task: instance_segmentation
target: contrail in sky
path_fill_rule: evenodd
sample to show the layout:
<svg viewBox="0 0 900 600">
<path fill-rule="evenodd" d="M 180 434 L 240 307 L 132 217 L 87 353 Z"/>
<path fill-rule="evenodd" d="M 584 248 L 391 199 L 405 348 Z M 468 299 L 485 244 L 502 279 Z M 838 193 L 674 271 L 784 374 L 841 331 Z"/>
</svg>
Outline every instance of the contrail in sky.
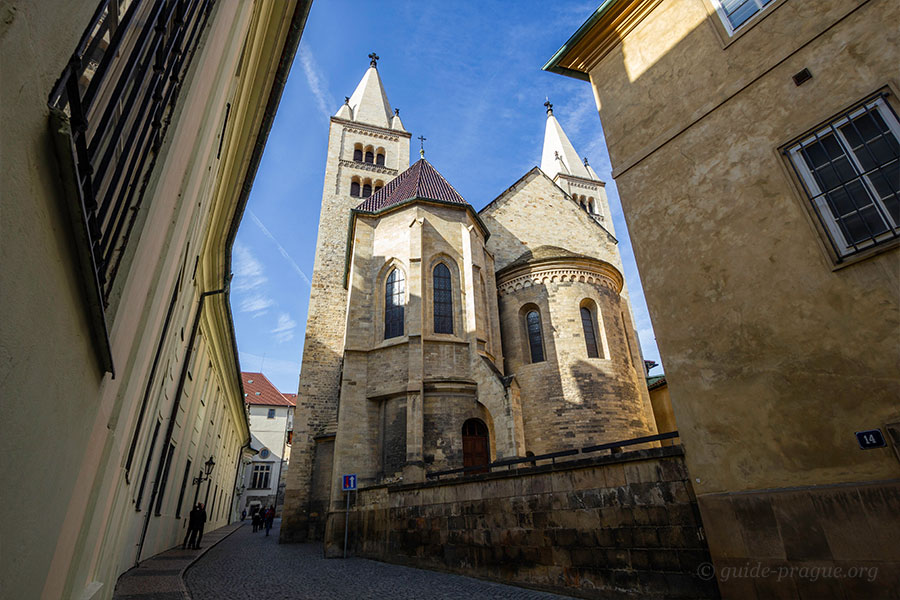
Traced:
<svg viewBox="0 0 900 600">
<path fill-rule="evenodd" d="M 252 210 L 248 210 L 249 215 L 255 224 L 264 234 L 277 248 L 283 257 L 285 258 L 306 284 L 307 286 L 311 286 L 311 283 L 308 277 L 269 230 L 265 227 Z"/>
</svg>

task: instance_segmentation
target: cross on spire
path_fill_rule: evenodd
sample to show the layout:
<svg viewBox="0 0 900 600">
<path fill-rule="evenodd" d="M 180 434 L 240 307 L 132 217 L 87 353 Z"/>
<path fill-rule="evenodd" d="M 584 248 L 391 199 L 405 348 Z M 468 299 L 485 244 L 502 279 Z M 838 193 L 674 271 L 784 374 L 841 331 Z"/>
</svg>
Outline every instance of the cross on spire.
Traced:
<svg viewBox="0 0 900 600">
<path fill-rule="evenodd" d="M 425 154 L 424 147 L 424 142 L 428 139 L 421 135 L 416 138 L 420 140 L 420 158 L 424 158 Z"/>
<path fill-rule="evenodd" d="M 373 52 L 368 55 L 370 59 L 370 66 L 375 67 L 377 66 L 377 62 L 380 57 L 375 53 Z"/>
<path fill-rule="evenodd" d="M 552 103 L 550 103 L 548 96 L 544 104 L 545 108 L 546 107 L 548 116 L 553 114 L 553 107 Z"/>
</svg>

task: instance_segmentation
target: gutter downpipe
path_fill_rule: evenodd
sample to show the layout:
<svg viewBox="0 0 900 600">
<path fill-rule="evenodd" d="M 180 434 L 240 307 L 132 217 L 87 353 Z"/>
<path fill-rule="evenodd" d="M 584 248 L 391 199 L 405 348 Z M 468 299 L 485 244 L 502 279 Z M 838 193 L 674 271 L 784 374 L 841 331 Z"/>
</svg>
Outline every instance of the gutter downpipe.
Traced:
<svg viewBox="0 0 900 600">
<path fill-rule="evenodd" d="M 236 466 L 235 473 L 230 502 L 231 509 L 235 511 L 234 519 L 237 519 L 238 507 L 233 504 L 234 497 L 236 493 L 238 480 L 242 465 L 243 465 L 243 455 L 244 449 L 249 447 L 252 439 L 248 439 L 248 441 L 239 448 L 237 458 L 238 458 Z"/>
<path fill-rule="evenodd" d="M 134 567 L 139 566 L 140 558 L 159 489 L 159 484 L 165 464 L 169 445 L 174 431 L 175 421 L 180 404 L 200 322 L 201 315 L 205 300 L 209 296 L 225 293 L 228 289 L 230 277 L 226 281 L 226 286 L 220 289 L 201 293 L 196 312 L 176 391 L 175 396 L 167 426 L 165 437 L 160 450 L 160 456 L 143 526 L 135 558 Z"/>
</svg>

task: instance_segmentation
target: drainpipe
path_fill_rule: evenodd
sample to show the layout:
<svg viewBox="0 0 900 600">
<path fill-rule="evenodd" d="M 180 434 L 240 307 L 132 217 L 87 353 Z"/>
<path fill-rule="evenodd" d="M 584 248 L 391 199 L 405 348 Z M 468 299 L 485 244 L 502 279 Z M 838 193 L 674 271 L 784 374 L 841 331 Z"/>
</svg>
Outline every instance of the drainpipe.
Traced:
<svg viewBox="0 0 900 600">
<path fill-rule="evenodd" d="M 231 494 L 230 510 L 234 510 L 236 518 L 239 513 L 233 503 L 234 496 L 237 489 L 237 485 L 241 468 L 243 464 L 243 453 L 244 449 L 249 447 L 251 442 L 251 438 L 248 438 L 247 442 L 239 448 L 234 478 L 234 481 Z"/>
<path fill-rule="evenodd" d="M 159 489 L 159 484 L 164 466 L 166 454 L 174 431 L 175 421 L 183 392 L 200 322 L 201 315 L 205 300 L 209 296 L 225 293 L 228 289 L 230 281 L 230 275 L 224 288 L 201 293 L 197 307 L 188 345 L 186 350 L 175 396 L 167 426 L 166 433 L 160 452 L 157 470 L 153 485 L 135 558 L 134 567 L 138 566 L 154 506 Z"/>
</svg>

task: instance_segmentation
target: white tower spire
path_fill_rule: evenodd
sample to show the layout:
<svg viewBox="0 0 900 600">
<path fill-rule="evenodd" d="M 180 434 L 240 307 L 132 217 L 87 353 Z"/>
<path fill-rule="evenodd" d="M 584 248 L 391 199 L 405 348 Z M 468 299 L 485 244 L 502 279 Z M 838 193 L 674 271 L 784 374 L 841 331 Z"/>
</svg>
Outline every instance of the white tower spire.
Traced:
<svg viewBox="0 0 900 600">
<path fill-rule="evenodd" d="M 369 53 L 370 65 L 353 93 L 346 102 L 344 106 L 349 106 L 349 113 L 353 121 L 390 129 L 394 120 L 394 114 L 387 97 L 377 69 L 378 54 Z M 348 111 L 342 106 L 335 116 L 346 119 Z"/>
<path fill-rule="evenodd" d="M 557 174 L 569 175 L 589 179 L 597 179 L 585 166 L 557 120 L 553 114 L 553 106 L 548 100 L 544 104 L 547 108 L 547 118 L 541 164 L 541 170 L 551 178 L 555 178 Z"/>
</svg>

